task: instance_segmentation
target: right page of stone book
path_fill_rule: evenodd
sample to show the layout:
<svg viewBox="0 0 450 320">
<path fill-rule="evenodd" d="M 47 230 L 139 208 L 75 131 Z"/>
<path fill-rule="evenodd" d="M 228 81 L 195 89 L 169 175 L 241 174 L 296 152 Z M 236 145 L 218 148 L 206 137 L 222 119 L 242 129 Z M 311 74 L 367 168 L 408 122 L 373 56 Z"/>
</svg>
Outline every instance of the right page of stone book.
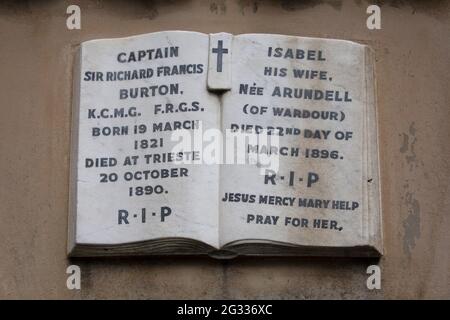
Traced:
<svg viewBox="0 0 450 320">
<path fill-rule="evenodd" d="M 353 247 L 371 245 L 379 239 L 379 224 L 380 220 L 377 189 L 369 191 L 368 184 L 375 178 L 378 187 L 378 167 L 376 137 L 376 121 L 373 90 L 373 71 L 367 46 L 348 41 L 293 37 L 289 36 L 256 34 L 234 36 L 232 43 L 232 89 L 224 94 L 222 101 L 222 129 L 232 132 L 267 134 L 273 141 L 267 145 L 248 142 L 245 148 L 246 158 L 258 159 L 255 163 L 224 165 L 221 169 L 220 245 L 261 240 L 306 246 L 341 247 Z M 270 163 L 263 163 L 264 157 L 270 155 Z"/>
</svg>

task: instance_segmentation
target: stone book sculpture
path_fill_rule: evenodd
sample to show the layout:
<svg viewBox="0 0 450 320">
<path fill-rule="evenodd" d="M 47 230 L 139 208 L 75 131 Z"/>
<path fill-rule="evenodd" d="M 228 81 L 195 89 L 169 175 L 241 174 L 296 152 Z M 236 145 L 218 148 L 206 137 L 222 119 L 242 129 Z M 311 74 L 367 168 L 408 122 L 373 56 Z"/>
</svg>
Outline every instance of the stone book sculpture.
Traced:
<svg viewBox="0 0 450 320">
<path fill-rule="evenodd" d="M 261 256 L 339 256 L 374 257 L 382 255 L 382 236 L 374 60 L 370 47 L 350 41 L 264 34 L 207 34 L 183 31 L 167 31 L 116 39 L 93 40 L 82 43 L 75 58 L 72 132 L 70 208 L 68 234 L 68 255 L 73 256 L 171 255 L 209 255 L 220 259 L 242 255 Z"/>
</svg>

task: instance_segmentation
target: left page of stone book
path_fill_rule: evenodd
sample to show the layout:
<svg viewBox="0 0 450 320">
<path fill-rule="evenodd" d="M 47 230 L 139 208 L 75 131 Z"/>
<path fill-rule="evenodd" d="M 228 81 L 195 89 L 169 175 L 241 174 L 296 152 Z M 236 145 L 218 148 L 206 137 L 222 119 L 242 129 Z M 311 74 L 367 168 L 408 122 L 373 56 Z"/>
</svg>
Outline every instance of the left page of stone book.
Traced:
<svg viewBox="0 0 450 320">
<path fill-rule="evenodd" d="M 205 130 L 220 128 L 220 103 L 217 97 L 207 91 L 208 35 L 194 32 L 168 31 L 123 38 L 93 40 L 82 43 L 75 59 L 72 132 L 71 179 L 68 254 L 78 245 L 113 245 L 130 244 L 148 240 L 170 238 L 193 239 L 218 248 L 218 189 L 219 169 L 217 165 L 199 166 L 203 153 L 194 146 L 180 147 L 190 143 Z"/>
</svg>

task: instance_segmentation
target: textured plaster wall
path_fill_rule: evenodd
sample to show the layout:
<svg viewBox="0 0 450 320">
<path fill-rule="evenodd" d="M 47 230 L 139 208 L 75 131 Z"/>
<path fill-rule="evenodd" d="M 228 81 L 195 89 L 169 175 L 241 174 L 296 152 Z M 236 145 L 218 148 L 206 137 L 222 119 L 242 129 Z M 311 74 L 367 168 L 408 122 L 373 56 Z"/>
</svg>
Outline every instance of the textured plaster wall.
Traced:
<svg viewBox="0 0 450 320">
<path fill-rule="evenodd" d="M 219 1 L 2 1 L 0 8 L 0 298 L 384 298 L 450 298 L 450 84 L 450 9 L 448 1 L 376 1 L 382 7 L 382 31 L 369 31 L 365 26 L 367 2 L 360 0 L 336 1 Z M 194 30 L 203 32 L 274 33 L 355 40 L 370 44 L 376 51 L 377 63 L 385 244 L 386 254 L 380 261 L 353 259 L 240 259 L 224 262 L 203 258 L 165 258 L 68 260 L 65 254 L 66 246 L 72 58 L 75 46 L 84 40 L 107 37 L 117 37 L 170 29 Z M 65 28 L 66 8 L 71 3 L 79 4 L 82 11 L 82 30 L 70 31 Z M 382 290 L 369 291 L 365 286 L 367 265 L 378 262 L 382 271 Z M 80 265 L 82 272 L 82 291 L 66 290 L 66 267 L 73 263 Z"/>
</svg>

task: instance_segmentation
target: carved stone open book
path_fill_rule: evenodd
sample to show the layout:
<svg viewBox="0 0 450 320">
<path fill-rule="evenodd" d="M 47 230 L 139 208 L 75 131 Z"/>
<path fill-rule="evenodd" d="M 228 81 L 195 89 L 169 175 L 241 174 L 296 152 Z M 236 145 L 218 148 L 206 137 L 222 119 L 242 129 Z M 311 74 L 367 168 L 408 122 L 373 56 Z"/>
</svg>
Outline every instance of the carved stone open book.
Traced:
<svg viewBox="0 0 450 320">
<path fill-rule="evenodd" d="M 262 34 L 208 34 L 180 31 L 168 31 L 117 39 L 92 40 L 82 43 L 75 59 L 74 78 L 70 206 L 68 238 L 69 256 L 135 255 L 208 255 L 225 258 L 240 255 L 307 256 L 381 256 L 382 242 L 374 62 L 372 51 L 367 46 L 348 41 Z"/>
</svg>

